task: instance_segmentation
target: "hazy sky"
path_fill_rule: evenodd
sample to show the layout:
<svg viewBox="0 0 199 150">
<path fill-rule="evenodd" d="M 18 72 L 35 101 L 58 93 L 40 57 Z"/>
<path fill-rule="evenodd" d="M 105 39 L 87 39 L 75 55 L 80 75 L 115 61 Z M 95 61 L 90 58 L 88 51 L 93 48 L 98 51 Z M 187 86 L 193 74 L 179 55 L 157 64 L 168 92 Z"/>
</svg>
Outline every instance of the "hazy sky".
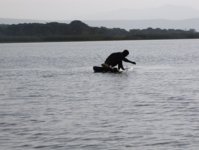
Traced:
<svg viewBox="0 0 199 150">
<path fill-rule="evenodd" d="M 129 9 L 141 9 L 157 7 L 165 5 L 188 6 L 199 10 L 199 0 L 0 0 L 0 18 L 7 18 L 30 19 L 44 19 L 44 20 L 48 19 L 52 20 L 52 19 L 56 20 L 79 19 L 85 19 L 90 16 L 93 15 L 114 10 Z"/>
</svg>

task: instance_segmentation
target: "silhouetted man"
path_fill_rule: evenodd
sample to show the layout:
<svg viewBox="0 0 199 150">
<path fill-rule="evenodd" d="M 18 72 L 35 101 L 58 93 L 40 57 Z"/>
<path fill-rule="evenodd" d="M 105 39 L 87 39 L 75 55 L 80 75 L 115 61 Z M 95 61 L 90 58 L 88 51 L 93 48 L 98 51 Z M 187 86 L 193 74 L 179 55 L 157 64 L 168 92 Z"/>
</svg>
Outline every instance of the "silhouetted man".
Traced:
<svg viewBox="0 0 199 150">
<path fill-rule="evenodd" d="M 117 65 L 118 65 L 118 71 L 121 67 L 122 70 L 125 70 L 123 66 L 122 61 L 134 64 L 136 64 L 135 62 L 131 61 L 126 58 L 125 57 L 129 55 L 129 51 L 127 50 L 122 51 L 124 52 L 119 52 L 113 53 L 109 56 L 108 57 L 106 60 L 104 64 L 102 64 L 102 67 L 107 68 L 111 68 Z"/>
</svg>

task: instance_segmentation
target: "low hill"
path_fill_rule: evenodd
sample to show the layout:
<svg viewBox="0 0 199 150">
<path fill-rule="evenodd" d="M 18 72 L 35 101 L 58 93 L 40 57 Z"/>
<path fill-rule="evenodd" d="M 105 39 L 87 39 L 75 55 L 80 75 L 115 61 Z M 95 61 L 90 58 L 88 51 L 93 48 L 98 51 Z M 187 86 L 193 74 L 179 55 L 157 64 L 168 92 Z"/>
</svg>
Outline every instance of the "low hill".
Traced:
<svg viewBox="0 0 199 150">
<path fill-rule="evenodd" d="M 131 29 L 128 31 L 124 29 L 118 28 L 95 27 L 91 27 L 83 22 L 76 20 L 68 24 L 66 23 L 59 23 L 55 22 L 45 23 L 32 23 L 16 24 L 8 25 L 4 24 L 0 25 L 0 42 L 34 42 L 57 41 L 84 41 L 107 40 L 128 40 L 149 39 L 176 39 L 195 38 L 199 38 L 199 32 L 197 32 L 193 29 L 188 30 L 170 29 L 151 28 L 143 29 Z"/>
<path fill-rule="evenodd" d="M 144 29 L 149 27 L 154 28 L 171 29 L 180 29 L 185 30 L 194 29 L 198 31 L 199 31 L 199 18 L 194 18 L 190 19 L 175 20 L 163 19 L 152 19 L 128 20 L 84 20 L 84 22 L 90 26 L 100 27 L 103 26 L 109 28 L 122 28 L 126 30 L 135 29 Z M 14 19 L 4 18 L 0 18 L 0 24 L 10 24 L 29 23 L 42 23 L 55 22 L 51 20 L 40 20 L 22 19 Z M 63 23 L 68 23 L 72 21 L 68 20 L 55 20 L 56 22 Z"/>
</svg>

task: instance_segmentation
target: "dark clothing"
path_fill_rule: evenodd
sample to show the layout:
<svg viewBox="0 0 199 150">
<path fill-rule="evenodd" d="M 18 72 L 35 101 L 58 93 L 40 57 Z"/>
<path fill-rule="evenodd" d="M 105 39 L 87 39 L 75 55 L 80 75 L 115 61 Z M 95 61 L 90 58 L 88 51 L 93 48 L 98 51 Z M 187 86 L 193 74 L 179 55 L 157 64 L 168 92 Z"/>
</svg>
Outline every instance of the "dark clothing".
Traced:
<svg viewBox="0 0 199 150">
<path fill-rule="evenodd" d="M 124 70 L 124 68 L 122 62 L 123 61 L 135 64 L 136 63 L 129 60 L 126 58 L 125 57 L 127 56 L 123 56 L 125 55 L 121 52 L 116 52 L 118 53 L 113 53 L 106 59 L 105 64 L 111 67 L 113 67 L 117 65 L 118 65 L 118 69 L 120 69 L 120 68 Z"/>
</svg>

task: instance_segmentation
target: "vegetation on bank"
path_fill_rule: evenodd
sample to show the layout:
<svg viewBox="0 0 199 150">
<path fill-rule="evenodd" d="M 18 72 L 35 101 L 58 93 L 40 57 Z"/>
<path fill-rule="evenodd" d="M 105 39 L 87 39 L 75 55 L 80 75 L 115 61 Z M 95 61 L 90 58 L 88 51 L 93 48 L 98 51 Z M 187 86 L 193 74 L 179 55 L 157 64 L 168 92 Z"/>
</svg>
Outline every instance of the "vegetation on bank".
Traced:
<svg viewBox="0 0 199 150">
<path fill-rule="evenodd" d="M 199 38 L 199 32 L 197 32 L 193 29 L 188 30 L 188 31 L 176 29 L 162 29 L 158 28 L 154 29 L 153 28 L 141 29 L 132 29 L 128 31 L 124 29 L 116 28 L 112 28 L 112 29 L 104 27 L 91 27 L 84 23 L 80 21 L 73 21 L 68 24 L 64 23 L 60 23 L 54 22 L 44 24 L 38 23 L 31 23 L 7 25 L 0 25 L 0 42 L 37 42 L 60 41 L 87 41 L 110 40 L 130 40 L 153 39 L 182 39 Z"/>
</svg>

